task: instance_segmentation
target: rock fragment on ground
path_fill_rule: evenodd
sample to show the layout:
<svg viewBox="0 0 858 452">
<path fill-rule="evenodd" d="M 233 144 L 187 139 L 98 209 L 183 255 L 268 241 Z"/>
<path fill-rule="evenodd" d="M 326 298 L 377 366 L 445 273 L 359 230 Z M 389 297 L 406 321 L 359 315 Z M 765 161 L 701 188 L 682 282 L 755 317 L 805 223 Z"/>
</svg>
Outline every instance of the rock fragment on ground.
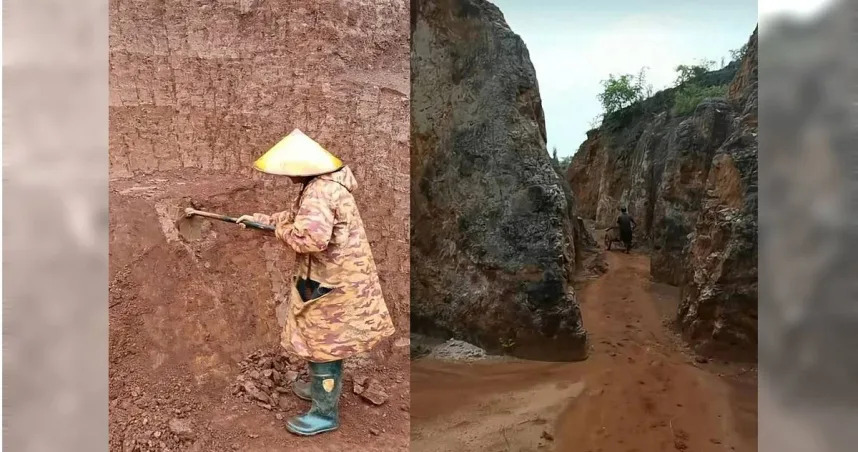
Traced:
<svg viewBox="0 0 858 452">
<path fill-rule="evenodd" d="M 182 419 L 174 418 L 169 421 L 168 426 L 171 433 L 181 440 L 186 441 L 194 439 L 194 433 L 189 421 Z"/>
<path fill-rule="evenodd" d="M 255 352 L 238 364 L 243 373 L 236 377 L 236 382 L 232 388 L 231 393 L 267 410 L 284 412 L 293 409 L 293 405 L 290 400 L 291 386 L 293 382 L 306 373 L 306 364 L 301 360 L 283 353 L 267 352 Z"/>
<path fill-rule="evenodd" d="M 361 396 L 365 400 L 377 406 L 383 404 L 388 400 L 389 396 L 382 385 L 377 380 L 369 378 L 365 376 L 356 376 L 354 379 L 354 385 L 353 392 Z"/>
</svg>

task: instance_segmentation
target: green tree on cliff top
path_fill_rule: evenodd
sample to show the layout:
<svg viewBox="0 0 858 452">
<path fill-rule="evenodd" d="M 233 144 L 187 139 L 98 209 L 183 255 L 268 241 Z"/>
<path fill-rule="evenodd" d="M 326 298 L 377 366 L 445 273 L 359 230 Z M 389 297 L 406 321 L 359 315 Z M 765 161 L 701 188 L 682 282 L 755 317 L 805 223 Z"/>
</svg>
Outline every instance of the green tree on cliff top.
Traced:
<svg viewBox="0 0 858 452">
<path fill-rule="evenodd" d="M 642 68 L 637 75 L 629 74 L 624 74 L 617 76 L 610 74 L 607 80 L 602 80 L 603 91 L 598 96 L 607 116 L 608 115 L 645 99 L 652 94 L 652 86 L 646 83 L 646 68 Z"/>
<path fill-rule="evenodd" d="M 679 86 L 689 82 L 692 82 L 698 79 L 713 69 L 715 65 L 715 61 L 711 60 L 701 60 L 698 64 L 688 65 L 678 65 L 675 69 L 677 73 L 677 77 L 675 82 L 675 86 Z"/>
</svg>

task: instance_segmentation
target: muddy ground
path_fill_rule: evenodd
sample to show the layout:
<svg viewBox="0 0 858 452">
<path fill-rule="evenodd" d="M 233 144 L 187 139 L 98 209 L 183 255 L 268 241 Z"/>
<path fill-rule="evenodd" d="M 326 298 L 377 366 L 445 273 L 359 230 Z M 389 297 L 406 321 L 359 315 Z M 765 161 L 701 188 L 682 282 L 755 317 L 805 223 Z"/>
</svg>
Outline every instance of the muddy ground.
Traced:
<svg viewBox="0 0 858 452">
<path fill-rule="evenodd" d="M 757 399 L 755 366 L 708 361 L 694 357 L 683 345 L 669 325 L 679 299 L 676 288 L 650 282 L 649 257 L 641 253 L 607 252 L 608 273 L 583 285 L 579 291 L 582 311 L 591 339 L 591 358 L 580 363 L 553 363 L 518 361 L 488 361 L 467 363 L 422 358 L 412 363 L 412 451 L 431 452 L 475 450 L 486 451 L 665 452 L 669 451 L 720 452 L 727 451 L 756 452 Z"/>
</svg>

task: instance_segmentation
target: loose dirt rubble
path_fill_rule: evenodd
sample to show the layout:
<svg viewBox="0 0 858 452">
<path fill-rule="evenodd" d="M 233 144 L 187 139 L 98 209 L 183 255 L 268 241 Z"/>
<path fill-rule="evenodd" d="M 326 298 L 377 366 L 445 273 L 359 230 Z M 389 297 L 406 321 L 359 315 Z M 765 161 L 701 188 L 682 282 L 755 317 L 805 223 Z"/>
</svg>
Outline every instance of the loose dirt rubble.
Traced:
<svg viewBox="0 0 858 452">
<path fill-rule="evenodd" d="M 232 387 L 232 394 L 239 396 L 246 402 L 255 404 L 267 410 L 278 412 L 276 416 L 278 420 L 284 419 L 282 413 L 294 413 L 299 409 L 294 402 L 291 389 L 294 382 L 299 379 L 308 379 L 307 365 L 301 358 L 282 352 L 272 351 L 270 352 L 256 352 L 240 363 L 239 368 L 243 370 Z M 366 401 L 376 405 L 383 405 L 389 397 L 380 383 L 376 380 L 365 375 L 355 375 L 347 368 L 345 373 L 344 384 L 352 380 L 354 393 L 360 395 Z"/>
<path fill-rule="evenodd" d="M 491 355 L 481 348 L 464 341 L 452 339 L 445 341 L 423 335 L 412 333 L 410 342 L 411 346 L 411 355 L 413 359 L 422 358 L 444 361 L 457 361 L 466 362 L 491 359 L 505 359 L 505 357 L 496 355 Z"/>
<path fill-rule="evenodd" d="M 110 450 L 126 452 L 173 451 L 283 451 L 291 450 L 336 451 L 346 448 L 371 451 L 392 451 L 407 450 L 408 382 L 401 369 L 376 369 L 351 365 L 346 367 L 341 405 L 341 429 L 335 432 L 312 438 L 297 438 L 285 432 L 284 419 L 307 410 L 309 404 L 292 394 L 291 383 L 299 378 L 306 378 L 306 362 L 273 349 L 253 353 L 239 364 L 241 371 L 231 385 L 202 390 L 189 378 L 175 377 L 154 382 L 149 385 L 133 384 L 129 385 L 129 397 L 116 397 L 111 402 L 111 425 L 123 426 L 121 431 L 112 431 Z"/>
<path fill-rule="evenodd" d="M 458 360 L 462 361 L 477 360 L 486 358 L 486 351 L 467 342 L 451 339 L 437 347 L 430 353 L 429 357 L 435 359 L 446 360 Z"/>
<path fill-rule="evenodd" d="M 636 253 L 608 252 L 609 272 L 584 286 L 579 291 L 584 320 L 590 333 L 591 349 L 589 360 L 577 363 L 554 363 L 522 361 L 460 363 L 421 358 L 412 363 L 412 450 L 422 452 L 478 450 L 483 451 L 667 452 L 671 451 L 718 452 L 727 451 L 756 452 L 756 370 L 754 366 L 710 361 L 692 355 L 668 327 L 679 299 L 676 288 L 650 282 L 649 257 Z"/>
</svg>

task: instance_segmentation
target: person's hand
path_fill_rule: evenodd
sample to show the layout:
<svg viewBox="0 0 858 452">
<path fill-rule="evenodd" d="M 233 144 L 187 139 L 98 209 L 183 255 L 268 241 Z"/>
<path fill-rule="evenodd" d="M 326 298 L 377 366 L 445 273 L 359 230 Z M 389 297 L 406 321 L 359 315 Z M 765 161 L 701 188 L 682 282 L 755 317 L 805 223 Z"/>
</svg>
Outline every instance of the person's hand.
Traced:
<svg viewBox="0 0 858 452">
<path fill-rule="evenodd" d="M 257 223 L 266 224 L 271 224 L 271 219 L 268 215 L 256 213 L 252 215 L 242 215 L 234 221 L 239 224 L 239 227 L 246 228 L 246 224 L 244 222 L 248 221 L 252 221 Z"/>
<path fill-rule="evenodd" d="M 246 228 L 246 224 L 243 222 L 248 221 L 254 221 L 254 216 L 252 215 L 243 215 L 238 218 L 234 221 L 241 226 L 239 227 Z"/>
</svg>

